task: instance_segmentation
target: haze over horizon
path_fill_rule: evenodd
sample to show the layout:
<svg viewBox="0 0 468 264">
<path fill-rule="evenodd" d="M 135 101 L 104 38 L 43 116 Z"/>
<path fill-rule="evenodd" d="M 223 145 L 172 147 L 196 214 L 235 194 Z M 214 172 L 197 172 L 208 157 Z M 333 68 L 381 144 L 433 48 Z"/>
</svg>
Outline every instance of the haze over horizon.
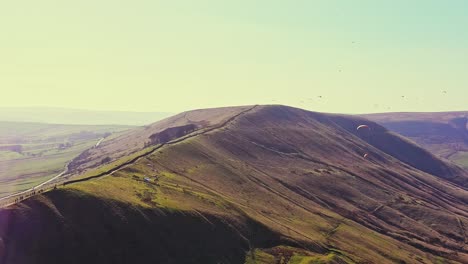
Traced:
<svg viewBox="0 0 468 264">
<path fill-rule="evenodd" d="M 175 113 L 192 109 L 237 105 L 266 104 L 283 104 L 320 112 L 365 113 L 407 111 L 447 111 L 466 110 L 468 34 L 465 29 L 468 19 L 465 13 L 468 3 L 461 1 L 391 1 L 384 2 L 363 1 L 358 5 L 353 1 L 245 1 L 226 2 L 212 1 L 183 1 L 173 2 L 141 0 L 137 1 L 92 1 L 66 2 L 57 0 L 4 2 L 0 9 L 0 28 L 3 33 L 0 37 L 0 80 L 2 107 L 56 107 L 108 111 L 165 112 Z"/>
</svg>

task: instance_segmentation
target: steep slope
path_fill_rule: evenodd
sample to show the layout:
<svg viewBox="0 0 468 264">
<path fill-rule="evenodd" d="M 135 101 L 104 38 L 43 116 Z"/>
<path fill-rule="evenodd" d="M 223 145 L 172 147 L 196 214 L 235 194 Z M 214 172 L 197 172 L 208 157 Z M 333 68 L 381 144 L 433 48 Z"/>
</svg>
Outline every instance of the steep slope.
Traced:
<svg viewBox="0 0 468 264">
<path fill-rule="evenodd" d="M 370 126 L 371 131 L 366 134 L 360 134 L 361 138 L 369 144 L 409 165 L 423 171 L 449 180 L 466 187 L 468 184 L 467 178 L 462 176 L 467 174 L 462 169 L 452 164 L 443 161 L 428 151 L 420 147 L 407 139 L 389 131 L 383 127 L 374 123 Z M 335 116 L 335 122 L 336 122 L 351 133 L 355 132 L 356 128 L 359 124 L 369 122 L 364 119 L 357 119 L 353 121 L 345 117 Z"/>
<path fill-rule="evenodd" d="M 13 263 L 17 264 L 28 263 L 243 263 L 245 251 L 249 249 L 249 243 L 253 244 L 270 245 L 271 241 L 281 243 L 280 236 L 248 218 L 237 215 L 219 215 L 171 210 L 163 208 L 155 209 L 136 206 L 113 200 L 104 200 L 77 192 L 67 190 L 53 192 L 44 197 L 29 200 L 17 208 L 0 212 L 1 237 L 0 252 L 0 263 Z"/>
<path fill-rule="evenodd" d="M 441 112 L 439 113 L 393 113 L 362 115 L 362 116 L 374 121 L 397 133 L 409 138 L 438 156 L 448 159 L 458 164 L 463 167 L 468 168 L 468 112 Z"/>
<path fill-rule="evenodd" d="M 325 263 L 466 263 L 468 259 L 466 228 L 468 224 L 468 193 L 465 185 L 468 175 L 464 171 L 444 162 L 370 121 L 348 116 L 320 114 L 282 106 L 257 106 L 232 112 L 224 124 L 183 140 L 168 143 L 108 176 L 67 185 L 59 190 L 36 197 L 0 213 L 0 233 L 4 250 L 3 263 L 127 263 L 131 258 L 139 262 L 178 263 L 290 263 L 321 261 Z M 372 133 L 366 136 L 356 130 L 356 125 L 363 123 L 370 126 Z M 425 163 L 435 163 L 434 168 L 425 167 Z M 432 168 L 437 174 L 428 174 Z"/>
</svg>

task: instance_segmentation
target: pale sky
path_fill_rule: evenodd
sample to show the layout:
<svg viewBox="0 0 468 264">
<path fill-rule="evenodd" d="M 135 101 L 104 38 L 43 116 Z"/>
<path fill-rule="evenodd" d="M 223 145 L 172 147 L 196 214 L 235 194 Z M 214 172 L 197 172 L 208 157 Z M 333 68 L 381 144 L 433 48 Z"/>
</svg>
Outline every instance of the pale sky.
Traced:
<svg viewBox="0 0 468 264">
<path fill-rule="evenodd" d="M 0 2 L 0 106 L 14 107 L 35 106 L 63 107 L 98 110 L 177 112 L 197 108 L 253 104 L 284 104 L 316 111 L 352 113 L 402 111 L 427 111 L 468 110 L 468 1 L 458 0 L 437 1 L 407 0 L 375 1 L 253 0 L 220 1 L 216 0 L 167 1 L 147 0 L 20 0 Z"/>
</svg>

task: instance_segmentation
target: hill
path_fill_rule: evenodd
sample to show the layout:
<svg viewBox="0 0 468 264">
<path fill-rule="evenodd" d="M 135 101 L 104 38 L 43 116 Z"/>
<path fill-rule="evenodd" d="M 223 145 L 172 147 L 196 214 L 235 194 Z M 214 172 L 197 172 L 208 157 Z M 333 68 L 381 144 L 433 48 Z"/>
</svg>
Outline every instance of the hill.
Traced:
<svg viewBox="0 0 468 264">
<path fill-rule="evenodd" d="M 387 128 L 412 140 L 440 157 L 450 160 L 463 167 L 468 168 L 468 112 L 439 112 L 435 113 L 391 113 L 362 115 L 364 117 L 379 123 Z"/>
<path fill-rule="evenodd" d="M 104 165 L 102 169 L 106 170 L 118 166 L 125 160 L 129 160 L 137 156 L 141 155 L 165 142 L 159 142 L 162 135 L 167 133 L 165 141 L 180 137 L 195 131 L 199 132 L 221 126 L 233 118 L 252 108 L 252 106 L 244 107 L 228 107 L 213 109 L 204 109 L 186 112 L 171 117 L 143 127 L 137 128 L 111 140 L 103 142 L 99 147 L 87 150 L 71 162 L 70 167 L 73 171 L 73 175 L 68 175 L 75 177 L 80 176 L 84 176 L 95 173 L 95 168 Z M 191 126 L 191 129 L 187 130 L 187 126 Z M 180 135 L 176 135 L 179 131 Z"/>
<path fill-rule="evenodd" d="M 466 263 L 468 259 L 466 228 L 468 224 L 468 174 L 459 168 L 436 157 L 418 146 L 375 123 L 359 117 L 323 114 L 282 106 L 257 106 L 249 107 L 202 110 L 183 113 L 174 119 L 157 122 L 145 130 L 139 129 L 129 132 L 119 140 L 107 142 L 106 149 L 117 149 L 119 143 L 135 145 L 136 158 L 129 162 L 126 154 L 117 154 L 110 163 L 100 166 L 81 156 L 74 168 L 87 175 L 80 175 L 57 190 L 34 197 L 0 212 L 0 250 L 3 263 L 295 263 Z M 198 116 L 197 120 L 175 122 L 184 116 Z M 366 132 L 355 129 L 361 123 L 371 128 Z M 102 176 L 87 180 L 94 173 Z M 87 155 L 99 155 L 98 151 Z"/>
</svg>

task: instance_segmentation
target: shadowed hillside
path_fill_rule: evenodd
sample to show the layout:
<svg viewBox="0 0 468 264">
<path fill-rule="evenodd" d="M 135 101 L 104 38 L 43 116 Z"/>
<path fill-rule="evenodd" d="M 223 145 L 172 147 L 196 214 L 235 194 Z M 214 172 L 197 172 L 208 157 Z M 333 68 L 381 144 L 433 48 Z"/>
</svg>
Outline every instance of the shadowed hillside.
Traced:
<svg viewBox="0 0 468 264">
<path fill-rule="evenodd" d="M 374 121 L 397 133 L 409 138 L 438 156 L 448 159 L 463 167 L 468 168 L 468 112 L 443 112 L 439 113 L 393 113 L 362 115 Z"/>
<path fill-rule="evenodd" d="M 26 202 L 17 209 L 1 212 L 0 224 L 3 228 L 0 232 L 6 246 L 7 253 L 16 251 L 20 254 L 4 254 L 1 263 L 172 263 L 241 263 L 250 244 L 256 246 L 269 246 L 283 242 L 280 237 L 264 226 L 244 216 L 215 215 L 192 212 L 180 212 L 162 208 L 154 210 L 117 201 L 104 201 L 79 192 L 59 191 L 51 193 L 48 197 Z M 8 239 L 11 233 L 15 234 L 14 238 Z M 28 247 L 32 242 L 34 246 Z"/>
<path fill-rule="evenodd" d="M 146 146 L 152 151 L 109 175 L 86 181 L 66 185 L 58 190 L 38 196 L 0 212 L 0 236 L 3 242 L 3 263 L 128 263 L 130 259 L 136 262 L 176 263 L 466 263 L 468 259 L 467 237 L 468 213 L 467 173 L 370 121 L 350 116 L 321 114 L 283 106 L 257 106 L 248 108 L 214 109 L 190 112 L 203 125 L 184 140 L 174 140 L 162 145 Z M 144 148 L 153 134 L 172 127 L 180 127 L 194 122 L 176 122 L 172 119 L 154 124 L 157 129 L 137 130 L 128 133 L 125 138 Z M 89 174 L 102 173 L 103 167 L 93 169 L 92 163 L 82 162 Z M 366 133 L 355 129 L 362 123 L 370 128 Z M 117 147 L 118 142 L 108 142 L 107 150 Z"/>
<path fill-rule="evenodd" d="M 353 120 L 345 116 L 336 116 L 334 119 L 340 126 L 352 133 L 356 134 L 369 144 L 411 166 L 425 172 L 444 178 L 461 185 L 467 187 L 468 183 L 467 178 L 460 175 L 467 175 L 459 167 L 443 161 L 433 154 L 417 145 L 411 141 L 399 135 L 394 133 L 375 123 L 372 123 L 365 119 L 357 119 Z M 358 125 L 364 123 L 370 125 L 370 131 L 366 134 L 359 133 L 355 130 Z"/>
</svg>

